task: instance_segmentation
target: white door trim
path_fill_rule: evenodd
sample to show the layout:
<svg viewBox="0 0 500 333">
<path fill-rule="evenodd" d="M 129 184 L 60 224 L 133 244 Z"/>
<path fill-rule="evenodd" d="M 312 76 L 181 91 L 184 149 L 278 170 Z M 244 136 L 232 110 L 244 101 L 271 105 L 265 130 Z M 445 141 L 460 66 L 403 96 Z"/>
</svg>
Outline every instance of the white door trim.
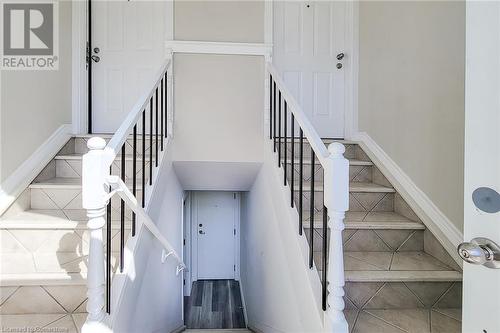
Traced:
<svg viewBox="0 0 500 333">
<path fill-rule="evenodd" d="M 197 208 L 198 204 L 198 199 L 195 190 L 191 194 L 191 202 L 192 206 L 191 215 L 191 279 L 192 282 L 199 280 L 198 269 L 198 240 L 197 236 L 198 214 Z M 235 258 L 234 261 L 235 268 L 234 279 L 240 281 L 240 230 L 241 218 L 240 214 L 241 206 L 241 197 L 239 192 L 233 192 L 236 196 L 236 212 L 235 221 L 236 237 L 234 237 Z"/>
<path fill-rule="evenodd" d="M 345 75 L 344 79 L 345 83 L 345 100 L 344 131 L 344 138 L 350 140 L 358 131 L 358 87 L 359 65 L 359 1 L 349 1 L 344 5 L 346 6 L 345 23 L 345 53 L 347 54 Z"/>
<path fill-rule="evenodd" d="M 87 133 L 87 72 L 86 55 L 87 33 L 87 1 L 74 1 L 72 4 L 72 134 L 79 134 Z"/>
</svg>

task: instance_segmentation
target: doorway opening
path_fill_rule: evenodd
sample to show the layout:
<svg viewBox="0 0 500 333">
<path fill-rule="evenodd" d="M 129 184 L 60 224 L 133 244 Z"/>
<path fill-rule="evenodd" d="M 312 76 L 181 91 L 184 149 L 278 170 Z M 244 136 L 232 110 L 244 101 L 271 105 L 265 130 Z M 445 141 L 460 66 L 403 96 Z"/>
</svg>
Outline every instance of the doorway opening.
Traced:
<svg viewBox="0 0 500 333">
<path fill-rule="evenodd" d="M 219 191 L 190 191 L 185 194 L 183 219 L 184 243 L 184 260 L 189 269 L 184 274 L 184 321 L 187 328 L 198 329 L 223 329 L 246 328 L 243 301 L 239 282 L 240 222 L 240 196 L 239 192 Z"/>
</svg>

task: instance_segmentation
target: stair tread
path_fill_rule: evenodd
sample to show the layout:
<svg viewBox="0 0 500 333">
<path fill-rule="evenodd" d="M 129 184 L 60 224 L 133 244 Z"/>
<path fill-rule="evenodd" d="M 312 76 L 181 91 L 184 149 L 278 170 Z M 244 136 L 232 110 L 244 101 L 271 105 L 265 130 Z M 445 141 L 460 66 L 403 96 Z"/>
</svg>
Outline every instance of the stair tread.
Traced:
<svg viewBox="0 0 500 333">
<path fill-rule="evenodd" d="M 346 282 L 418 282 L 461 281 L 463 275 L 459 272 L 450 270 L 448 271 L 410 271 L 345 271 L 345 278 Z"/>
<path fill-rule="evenodd" d="M 373 166 L 373 164 L 371 161 L 367 161 L 355 159 L 348 159 L 350 166 Z M 305 165 L 310 165 L 311 163 L 311 159 L 309 158 L 304 158 L 303 163 Z M 294 158 L 294 163 L 297 165 L 299 165 L 300 161 L 300 159 L 296 158 Z M 290 164 L 291 162 L 291 158 L 287 158 L 287 164 Z"/>
<path fill-rule="evenodd" d="M 345 220 L 344 221 L 346 229 L 395 229 L 399 230 L 404 229 L 419 230 L 423 230 L 426 228 L 424 224 L 420 222 L 413 221 L 395 212 L 346 212 Z M 323 227 L 322 223 L 323 217 L 322 211 L 320 211 L 315 213 L 314 220 L 314 228 L 321 228 Z M 309 226 L 309 214 L 305 211 L 303 223 L 306 230 Z"/>
<path fill-rule="evenodd" d="M 54 177 L 50 179 L 41 181 L 35 182 L 29 185 L 29 188 L 47 188 L 80 189 L 82 185 L 82 181 L 81 178 Z M 132 188 L 132 181 L 128 179 L 125 182 L 130 189 Z M 137 180 L 137 189 L 141 189 L 141 182 Z"/>
<path fill-rule="evenodd" d="M 346 281 L 354 282 L 409 281 L 458 281 L 462 279 L 462 274 L 443 263 L 437 259 L 426 253 L 421 251 L 403 252 L 360 252 L 346 251 L 344 254 L 344 264 Z M 322 266 L 322 252 L 314 252 L 314 261 L 321 272 Z"/>
<path fill-rule="evenodd" d="M 381 185 L 369 182 L 349 182 L 349 191 L 352 192 L 376 193 L 394 193 L 395 189 L 394 188 Z M 323 182 L 320 183 L 315 183 L 314 188 L 316 192 L 323 192 Z M 308 191 L 311 186 L 311 181 L 303 181 L 303 192 Z M 294 184 L 295 190 L 298 191 L 299 187 L 298 180 Z"/>
</svg>

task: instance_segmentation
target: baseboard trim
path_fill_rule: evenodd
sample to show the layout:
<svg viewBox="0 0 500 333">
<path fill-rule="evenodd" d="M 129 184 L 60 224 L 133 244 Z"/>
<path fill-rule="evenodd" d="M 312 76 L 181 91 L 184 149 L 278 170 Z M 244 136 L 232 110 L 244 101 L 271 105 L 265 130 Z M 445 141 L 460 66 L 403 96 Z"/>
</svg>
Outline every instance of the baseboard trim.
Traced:
<svg viewBox="0 0 500 333">
<path fill-rule="evenodd" d="M 72 127 L 69 123 L 61 126 L 43 143 L 36 149 L 34 153 L 17 168 L 0 186 L 0 216 L 9 208 L 16 199 L 52 159 L 67 142 L 71 137 Z"/>
<path fill-rule="evenodd" d="M 380 170 L 388 179 L 403 198 L 432 233 L 459 265 L 462 266 L 462 261 L 458 256 L 456 250 L 457 246 L 463 241 L 463 234 L 445 215 L 432 201 L 411 179 L 367 133 L 363 132 L 357 132 L 352 139 L 358 142 Z"/>
<path fill-rule="evenodd" d="M 185 331 L 187 329 L 185 325 L 183 325 L 179 327 L 170 332 L 171 333 L 179 333 Z"/>
</svg>

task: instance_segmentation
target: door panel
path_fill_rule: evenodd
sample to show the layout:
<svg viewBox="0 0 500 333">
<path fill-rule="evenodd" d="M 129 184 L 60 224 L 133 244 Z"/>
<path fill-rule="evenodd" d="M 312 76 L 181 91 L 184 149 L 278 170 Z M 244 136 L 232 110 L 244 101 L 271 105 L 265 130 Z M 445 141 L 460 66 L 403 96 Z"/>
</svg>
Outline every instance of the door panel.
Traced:
<svg viewBox="0 0 500 333">
<path fill-rule="evenodd" d="M 500 192 L 500 44 L 500 2 L 471 2 L 466 3 L 466 72 L 465 143 L 464 238 L 467 243 L 476 237 L 485 237 L 500 245 L 500 212 L 488 213 L 476 208 L 472 200 L 472 194 L 478 187 L 489 187 Z M 483 266 L 464 263 L 463 288 L 463 333 L 482 332 L 493 333 L 500 332 L 500 269 L 493 269 Z"/>
<path fill-rule="evenodd" d="M 198 279 L 235 279 L 235 229 L 237 218 L 237 201 L 232 192 L 196 192 L 197 218 L 197 233 L 196 235 L 198 243 L 197 248 L 198 254 L 197 259 Z"/>
<path fill-rule="evenodd" d="M 164 56 L 163 47 L 165 33 L 165 3 L 161 1 L 92 1 L 92 32 L 93 48 L 99 48 L 99 53 L 91 52 L 100 58 L 99 62 L 94 62 L 92 69 L 92 104 L 93 132 L 98 133 L 114 133 L 135 104 L 148 85 L 152 84 L 153 76 L 160 67 Z"/>
<path fill-rule="evenodd" d="M 283 77 L 286 84 L 321 136 L 339 138 L 344 136 L 344 67 L 338 70 L 335 65 L 339 62 L 336 58 L 338 53 L 344 52 L 344 46 L 345 4 L 341 2 L 280 2 L 275 2 L 275 31 L 274 62 Z"/>
</svg>

